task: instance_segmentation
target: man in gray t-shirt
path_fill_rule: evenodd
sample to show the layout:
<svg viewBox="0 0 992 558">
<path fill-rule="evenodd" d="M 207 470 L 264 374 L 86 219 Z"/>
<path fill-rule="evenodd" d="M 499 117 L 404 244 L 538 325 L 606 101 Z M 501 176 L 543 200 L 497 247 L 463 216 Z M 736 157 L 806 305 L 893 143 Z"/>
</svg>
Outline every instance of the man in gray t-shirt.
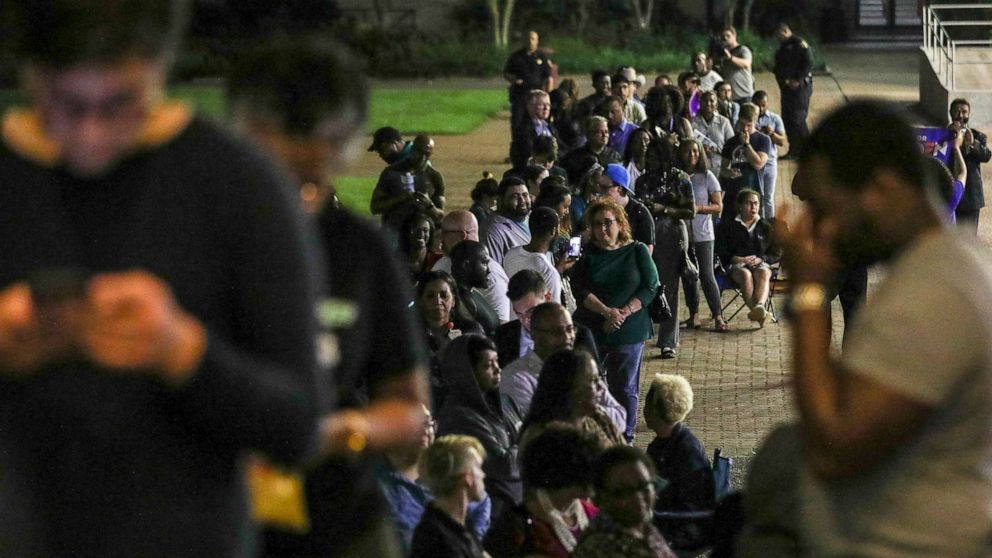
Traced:
<svg viewBox="0 0 992 558">
<path fill-rule="evenodd" d="M 723 58 L 720 62 L 720 74 L 724 77 L 724 81 L 731 85 L 733 93 L 733 100 L 739 104 L 750 102 L 754 92 L 754 79 L 752 73 L 752 52 L 747 46 L 741 45 L 738 41 L 736 29 L 729 25 L 721 33 L 721 38 L 724 44 Z"/>
<path fill-rule="evenodd" d="M 911 128 L 893 107 L 863 100 L 845 106 L 826 118 L 809 138 L 800 161 L 799 179 L 809 190 L 809 211 L 784 239 L 786 265 L 794 284 L 790 306 L 794 336 L 794 383 L 806 450 L 799 497 L 803 545 L 811 556 L 986 556 L 992 554 L 992 303 L 992 254 L 949 231 L 930 198 L 936 197 L 933 185 L 923 182 L 922 160 Z M 886 276 L 855 323 L 841 358 L 831 357 L 827 290 L 839 265 L 887 261 Z M 881 146 L 871 134 L 877 129 L 887 129 L 887 141 Z"/>
</svg>

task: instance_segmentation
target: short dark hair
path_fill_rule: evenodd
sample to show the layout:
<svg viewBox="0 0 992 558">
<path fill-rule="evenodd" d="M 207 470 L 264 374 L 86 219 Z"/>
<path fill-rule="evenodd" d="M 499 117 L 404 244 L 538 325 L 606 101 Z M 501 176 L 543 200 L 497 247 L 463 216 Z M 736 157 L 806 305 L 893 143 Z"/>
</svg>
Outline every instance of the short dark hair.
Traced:
<svg viewBox="0 0 992 558">
<path fill-rule="evenodd" d="M 470 194 L 471 198 L 474 202 L 480 202 L 484 196 L 498 196 L 498 183 L 493 177 L 491 172 L 487 171 L 483 173 L 483 178 L 476 183 Z"/>
<path fill-rule="evenodd" d="M 697 73 L 693 71 L 684 71 L 679 74 L 677 78 L 677 83 L 680 87 L 684 82 L 694 78 L 699 83 L 699 77 Z"/>
<path fill-rule="evenodd" d="M 227 80 L 228 101 L 233 110 L 243 112 L 249 117 L 256 114 L 277 120 L 285 132 L 290 134 L 311 135 L 317 126 L 333 118 L 336 129 L 348 134 L 364 126 L 368 111 L 368 88 L 363 71 L 343 45 L 324 39 L 304 38 L 279 39 L 252 50 L 236 62 Z"/>
<path fill-rule="evenodd" d="M 514 274 L 509 280 L 508 285 L 507 296 L 510 301 L 518 300 L 529 294 L 534 294 L 540 296 L 544 295 L 548 291 L 548 287 L 542 276 L 537 271 L 530 269 L 524 269 Z"/>
<path fill-rule="evenodd" d="M 616 103 L 620 105 L 621 108 L 623 108 L 626 102 L 618 96 L 614 95 L 608 95 L 598 104 L 597 110 L 599 114 L 604 116 L 609 113 L 609 108 L 612 103 Z"/>
<path fill-rule="evenodd" d="M 571 192 L 564 183 L 564 179 L 559 176 L 550 176 L 542 182 L 541 188 L 539 193 L 533 204 L 534 209 L 544 207 L 553 209 L 563 202 L 566 197 L 571 195 Z"/>
<path fill-rule="evenodd" d="M 524 485 L 526 490 L 553 490 L 572 487 L 586 487 L 592 485 L 592 466 L 599 448 L 597 441 L 589 434 L 567 424 L 552 424 L 530 441 L 523 450 L 520 465 Z"/>
<path fill-rule="evenodd" d="M 893 171 L 915 189 L 922 191 L 924 187 L 923 157 L 915 133 L 905 117 L 899 109 L 885 102 L 870 100 L 858 100 L 845 105 L 826 116 L 806 140 L 801 152 L 801 162 L 818 155 L 826 160 L 832 182 L 838 187 L 852 191 L 859 191 L 881 169 Z M 879 139 L 879 131 L 884 133 L 884 142 Z"/>
<path fill-rule="evenodd" d="M 751 98 L 751 102 L 756 104 L 760 101 L 768 99 L 768 93 L 763 90 L 756 90 L 753 94 Z"/>
<path fill-rule="evenodd" d="M 442 281 L 448 284 L 450 290 L 451 290 L 454 302 L 453 310 L 459 306 L 459 302 L 457 292 L 457 283 L 449 272 L 438 270 L 433 270 L 422 273 L 417 277 L 416 290 L 416 296 L 417 302 L 422 297 L 428 284 L 437 281 Z"/>
<path fill-rule="evenodd" d="M 528 218 L 528 224 L 532 237 L 536 237 L 555 233 L 560 223 L 560 219 L 557 213 L 554 209 L 547 207 L 540 207 L 532 210 Z"/>
<path fill-rule="evenodd" d="M 953 110 L 957 105 L 965 105 L 971 108 L 970 102 L 965 98 L 956 98 L 952 100 L 949 106 L 949 110 Z"/>
<path fill-rule="evenodd" d="M 485 249 L 486 246 L 477 241 L 465 239 L 459 242 L 452 247 L 449 255 L 452 262 L 452 267 L 453 271 L 459 267 L 464 262 L 468 261 L 479 254 Z"/>
<path fill-rule="evenodd" d="M 98 3 L 84 0 L 19 0 L 14 3 L 13 11 L 15 35 L 15 49 L 20 59 L 54 69 L 66 69 L 86 63 L 117 63 L 134 56 L 148 60 L 161 59 L 170 64 L 177 49 L 187 22 L 189 1 L 185 0 L 102 0 Z"/>
<path fill-rule="evenodd" d="M 610 73 L 605 70 L 601 69 L 595 69 L 591 75 L 591 80 L 593 84 L 605 77 L 610 77 Z"/>
<path fill-rule="evenodd" d="M 559 150 L 558 143 L 554 136 L 539 136 L 533 140 L 532 153 L 534 155 L 547 155 L 553 160 L 557 159 Z"/>
<path fill-rule="evenodd" d="M 593 484 L 598 493 L 606 490 L 606 478 L 614 468 L 620 465 L 642 463 L 648 470 L 652 479 L 657 472 L 650 458 L 640 449 L 632 446 L 621 445 L 609 448 L 598 456 L 593 464 Z"/>
<path fill-rule="evenodd" d="M 523 179 L 518 176 L 511 175 L 509 176 L 504 176 L 502 180 L 499 183 L 497 191 L 498 197 L 502 199 L 510 187 L 518 186 L 522 186 L 526 187 L 526 184 Z"/>
<path fill-rule="evenodd" d="M 748 197 L 752 196 L 757 197 L 758 201 L 760 202 L 762 198 L 761 193 L 756 190 L 749 188 L 744 188 L 737 193 L 734 201 L 735 203 L 735 207 L 742 207 Z"/>
</svg>

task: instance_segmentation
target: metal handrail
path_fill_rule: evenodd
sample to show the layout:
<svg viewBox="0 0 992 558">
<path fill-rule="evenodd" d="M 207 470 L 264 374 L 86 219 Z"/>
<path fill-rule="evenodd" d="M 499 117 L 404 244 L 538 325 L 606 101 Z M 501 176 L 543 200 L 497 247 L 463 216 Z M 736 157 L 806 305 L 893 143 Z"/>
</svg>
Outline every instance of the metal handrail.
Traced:
<svg viewBox="0 0 992 558">
<path fill-rule="evenodd" d="M 979 61 L 957 61 L 957 46 L 992 46 L 992 40 L 952 40 L 948 28 L 973 27 L 992 27 L 992 21 L 987 20 L 967 21 L 941 21 L 936 10 L 959 9 L 992 9 L 992 3 L 976 5 L 968 4 L 948 4 L 929 6 L 924 7 L 923 22 L 924 30 L 924 49 L 936 71 L 938 78 L 951 90 L 955 89 L 956 81 L 955 69 L 957 65 L 981 65 L 990 63 Z"/>
</svg>

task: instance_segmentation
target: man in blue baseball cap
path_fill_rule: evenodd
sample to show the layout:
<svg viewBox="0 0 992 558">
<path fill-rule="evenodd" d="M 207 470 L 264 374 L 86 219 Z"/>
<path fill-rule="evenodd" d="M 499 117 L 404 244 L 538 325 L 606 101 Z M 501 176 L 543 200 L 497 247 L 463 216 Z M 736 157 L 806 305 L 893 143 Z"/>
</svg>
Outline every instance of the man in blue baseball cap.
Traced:
<svg viewBox="0 0 992 558">
<path fill-rule="evenodd" d="M 597 182 L 600 194 L 610 196 L 621 205 L 624 209 L 632 230 L 632 235 L 634 239 L 647 245 L 650 252 L 654 249 L 655 229 L 653 219 L 647 207 L 633 197 L 634 192 L 627 169 L 618 164 L 608 164 L 604 173 L 600 176 Z"/>
</svg>

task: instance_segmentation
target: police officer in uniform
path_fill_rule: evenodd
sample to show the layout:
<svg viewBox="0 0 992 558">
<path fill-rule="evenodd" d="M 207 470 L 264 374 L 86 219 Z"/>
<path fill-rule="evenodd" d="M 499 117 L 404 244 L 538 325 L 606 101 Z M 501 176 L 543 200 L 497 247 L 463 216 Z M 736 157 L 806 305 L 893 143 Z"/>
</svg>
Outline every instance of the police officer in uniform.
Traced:
<svg viewBox="0 0 992 558">
<path fill-rule="evenodd" d="M 527 46 L 512 53 L 504 68 L 504 78 L 510 83 L 509 90 L 509 98 L 511 105 L 511 129 L 516 129 L 521 121 L 527 117 L 527 95 L 530 90 L 539 89 L 548 91 L 550 86 L 551 70 L 549 61 L 546 56 L 538 50 L 539 36 L 536 31 L 528 31 Z"/>
<path fill-rule="evenodd" d="M 779 158 L 781 159 L 792 158 L 796 152 L 791 149 L 809 135 L 809 130 L 806 122 L 812 90 L 812 54 L 807 42 L 794 35 L 788 24 L 783 23 L 778 28 L 776 33 L 781 45 L 775 55 L 774 73 L 781 92 L 781 106 L 785 129 L 790 143 L 790 153 Z"/>
</svg>

